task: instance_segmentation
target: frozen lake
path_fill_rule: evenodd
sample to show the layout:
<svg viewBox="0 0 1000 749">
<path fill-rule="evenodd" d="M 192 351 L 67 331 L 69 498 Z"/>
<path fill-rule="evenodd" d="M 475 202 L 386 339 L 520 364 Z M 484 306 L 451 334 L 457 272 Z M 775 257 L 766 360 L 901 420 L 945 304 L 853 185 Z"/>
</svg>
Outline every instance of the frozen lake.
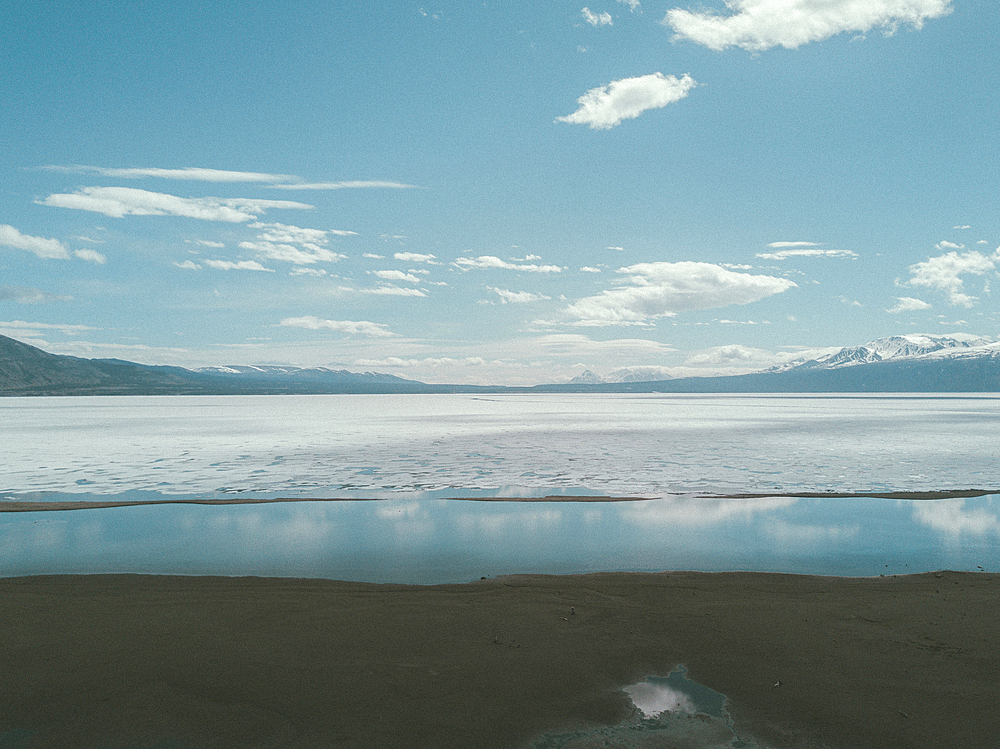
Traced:
<svg viewBox="0 0 1000 749">
<path fill-rule="evenodd" d="M 997 488 L 1000 400 L 993 396 L 874 396 L 580 395 L 549 394 L 525 396 L 343 396 L 0 399 L 1 499 L 343 498 L 351 501 L 212 506 L 181 504 L 58 512 L 0 513 L 0 575 L 70 572 L 146 572 L 196 574 L 307 576 L 394 582 L 456 582 L 516 572 L 570 573 L 605 570 L 738 569 L 848 575 L 894 574 L 943 568 L 996 570 L 1000 556 L 1000 495 L 935 501 L 775 497 L 747 500 L 719 498 L 728 493 L 943 491 Z M 451 499 L 472 496 L 542 497 L 551 493 L 655 497 L 635 502 L 482 502 Z"/>
</svg>

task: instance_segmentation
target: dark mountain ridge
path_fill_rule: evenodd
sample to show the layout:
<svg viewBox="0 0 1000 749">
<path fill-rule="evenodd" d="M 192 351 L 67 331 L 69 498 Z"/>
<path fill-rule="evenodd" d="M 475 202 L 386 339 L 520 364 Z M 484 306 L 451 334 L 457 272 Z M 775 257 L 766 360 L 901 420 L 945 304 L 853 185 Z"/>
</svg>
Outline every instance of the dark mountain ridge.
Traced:
<svg viewBox="0 0 1000 749">
<path fill-rule="evenodd" d="M 857 347 L 848 347 L 815 359 L 798 361 L 764 371 L 732 376 L 696 377 L 643 381 L 624 378 L 609 382 L 590 373 L 568 383 L 520 387 L 428 384 L 383 373 L 271 365 L 236 365 L 189 370 L 180 367 L 143 365 L 116 359 L 88 359 L 54 354 L 0 335 L 0 396 L 137 395 L 317 394 L 597 392 L 614 393 L 757 393 L 1000 392 L 1000 343 L 971 336 L 896 336 Z"/>
</svg>

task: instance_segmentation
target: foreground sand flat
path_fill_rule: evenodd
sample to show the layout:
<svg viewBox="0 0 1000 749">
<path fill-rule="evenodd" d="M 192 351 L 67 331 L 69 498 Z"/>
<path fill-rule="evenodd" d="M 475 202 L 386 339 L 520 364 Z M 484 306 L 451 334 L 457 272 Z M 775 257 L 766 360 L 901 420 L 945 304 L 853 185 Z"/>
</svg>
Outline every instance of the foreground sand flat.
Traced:
<svg viewBox="0 0 1000 749">
<path fill-rule="evenodd" d="M 685 663 L 693 679 L 728 696 L 736 729 L 772 747 L 995 747 L 1000 731 L 997 678 L 1000 673 L 1000 574 L 943 572 L 884 578 L 843 578 L 747 573 L 605 573 L 575 576 L 519 576 L 442 586 L 377 585 L 317 580 L 114 575 L 0 578 L 0 732 L 33 732 L 26 746 L 117 749 L 157 747 L 520 747 L 541 733 L 624 721 L 633 708 L 618 688 Z"/>
</svg>

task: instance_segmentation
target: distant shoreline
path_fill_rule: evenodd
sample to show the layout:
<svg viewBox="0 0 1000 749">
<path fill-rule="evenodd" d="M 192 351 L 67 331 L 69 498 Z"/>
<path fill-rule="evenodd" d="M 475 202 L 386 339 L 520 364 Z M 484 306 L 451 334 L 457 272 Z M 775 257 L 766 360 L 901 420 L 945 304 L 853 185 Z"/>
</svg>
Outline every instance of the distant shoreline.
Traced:
<svg viewBox="0 0 1000 749">
<path fill-rule="evenodd" d="M 255 498 L 251 497 L 227 498 L 187 498 L 174 499 L 126 500 L 70 500 L 44 501 L 0 500 L 0 512 L 62 511 L 174 504 L 217 505 L 239 505 L 308 502 L 358 502 L 383 501 L 390 498 L 357 497 L 322 498 L 308 497 Z M 785 497 L 808 499 L 841 499 L 862 498 L 908 500 L 931 500 L 973 498 L 1000 494 L 1000 489 L 965 489 L 961 490 L 873 492 L 785 492 L 714 494 L 691 493 L 682 496 L 693 496 L 698 499 L 716 499 L 743 500 Z M 650 501 L 671 496 L 548 495 L 540 497 L 509 497 L 495 496 L 442 498 L 451 501 L 536 503 L 541 502 L 573 502 L 610 503 Z M 407 499 L 401 495 L 398 499 Z"/>
</svg>

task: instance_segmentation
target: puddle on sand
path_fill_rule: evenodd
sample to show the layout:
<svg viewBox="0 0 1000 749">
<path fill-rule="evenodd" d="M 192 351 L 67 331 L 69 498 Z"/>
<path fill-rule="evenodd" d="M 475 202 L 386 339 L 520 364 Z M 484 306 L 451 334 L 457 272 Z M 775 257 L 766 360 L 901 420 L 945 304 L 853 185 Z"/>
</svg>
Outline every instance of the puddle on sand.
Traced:
<svg viewBox="0 0 1000 749">
<path fill-rule="evenodd" d="M 651 677 L 623 689 L 635 706 L 635 714 L 622 724 L 542 736 L 530 745 L 531 749 L 594 749 L 612 747 L 616 749 L 673 749 L 677 747 L 688 749 L 767 749 L 764 745 L 736 734 L 725 706 L 725 696 L 688 678 L 686 667 L 680 666 L 664 677 Z"/>
</svg>

